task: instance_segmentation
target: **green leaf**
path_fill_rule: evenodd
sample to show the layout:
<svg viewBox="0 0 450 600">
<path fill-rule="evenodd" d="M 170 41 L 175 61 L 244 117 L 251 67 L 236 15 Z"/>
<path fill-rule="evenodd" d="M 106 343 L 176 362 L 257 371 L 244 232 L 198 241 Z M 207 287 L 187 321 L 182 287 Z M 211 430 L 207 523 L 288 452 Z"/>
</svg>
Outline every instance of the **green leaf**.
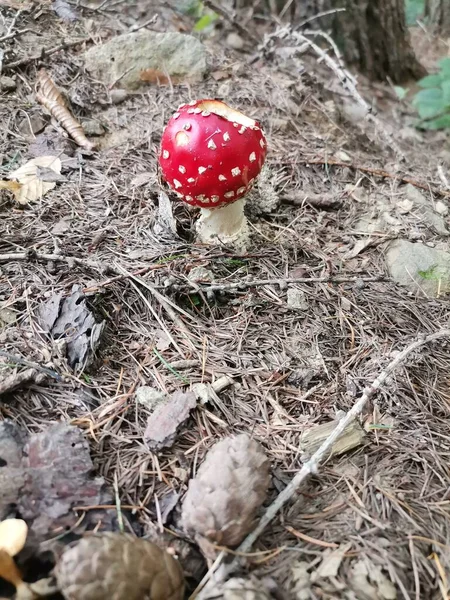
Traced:
<svg viewBox="0 0 450 600">
<path fill-rule="evenodd" d="M 441 84 L 442 80 L 442 76 L 439 74 L 433 74 L 431 75 L 425 76 L 425 77 L 418 81 L 418 85 L 423 88 L 429 89 L 430 88 L 438 88 Z"/>
<path fill-rule="evenodd" d="M 432 103 L 423 103 L 418 105 L 417 108 L 419 115 L 421 119 L 428 119 L 436 117 L 442 113 L 445 107 L 442 101 Z"/>
<path fill-rule="evenodd" d="M 203 31 L 211 25 L 212 25 L 217 18 L 217 16 L 213 13 L 211 14 L 206 14 L 201 17 L 196 23 L 194 27 L 194 31 L 199 32 Z"/>
<path fill-rule="evenodd" d="M 433 130 L 445 129 L 450 128 L 450 112 L 449 114 L 443 115 L 433 120 L 419 124 L 422 129 Z"/>
<path fill-rule="evenodd" d="M 403 100 L 406 96 L 409 90 L 406 87 L 406 89 L 400 86 L 394 86 L 394 90 L 397 96 L 400 100 Z"/>
<path fill-rule="evenodd" d="M 446 77 L 450 77 L 450 57 L 446 57 L 438 61 L 438 67 L 439 65 L 441 71 Z"/>
<path fill-rule="evenodd" d="M 450 79 L 446 79 L 448 80 L 443 81 L 441 85 L 441 88 L 443 92 L 443 99 L 445 103 L 445 104 L 450 105 Z"/>
<path fill-rule="evenodd" d="M 443 91 L 440 89 L 434 88 L 432 89 L 428 89 L 422 90 L 416 94 L 414 99 L 414 103 L 420 104 L 427 103 L 432 103 L 439 102 L 443 103 Z"/>
</svg>

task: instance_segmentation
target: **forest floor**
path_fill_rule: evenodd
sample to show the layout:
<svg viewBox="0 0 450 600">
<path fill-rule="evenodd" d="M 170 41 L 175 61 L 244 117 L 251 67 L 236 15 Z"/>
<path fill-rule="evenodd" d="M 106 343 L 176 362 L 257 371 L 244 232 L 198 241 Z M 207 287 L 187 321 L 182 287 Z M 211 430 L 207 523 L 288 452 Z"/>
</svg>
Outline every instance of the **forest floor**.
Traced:
<svg viewBox="0 0 450 600">
<path fill-rule="evenodd" d="M 120 499 L 125 530 L 148 536 L 158 525 L 181 535 L 177 524 L 179 505 L 190 477 L 211 446 L 226 435 L 249 431 L 263 446 L 270 460 L 272 478 L 266 507 L 302 467 L 301 433 L 348 411 L 394 356 L 417 338 L 447 328 L 450 303 L 447 296 L 430 297 L 400 286 L 388 277 L 385 254 L 392 240 L 403 239 L 447 250 L 447 237 L 411 205 L 415 189 L 422 193 L 433 213 L 439 201 L 444 230 L 448 224 L 450 150 L 446 132 L 423 133 L 414 128 L 414 111 L 387 84 L 371 85 L 360 76 L 357 88 L 378 117 L 366 119 L 361 105 L 340 83 L 337 73 L 308 48 L 296 53 L 294 40 L 275 35 L 261 48 L 225 20 L 215 34 L 203 39 L 213 59 L 208 78 L 193 85 L 150 85 L 113 103 L 110 90 L 83 69 L 86 49 L 158 18 L 147 27 L 156 31 L 189 31 L 193 24 L 164 5 L 132 1 L 75 7 L 79 20 L 65 21 L 46 3 L 33 2 L 21 11 L 18 3 L 0 1 L 4 76 L 13 78 L 10 91 L 0 92 L 0 179 L 35 156 L 58 154 L 64 166 L 53 190 L 21 207 L 6 190 L 0 197 L 0 335 L 4 373 L 13 377 L 31 367 L 36 370 L 28 384 L 1 397 L 0 414 L 28 432 L 41 432 L 54 421 L 80 426 L 89 444 L 95 475 L 102 476 Z M 283 598 L 441 599 L 450 594 L 450 439 L 448 431 L 450 355 L 446 341 L 436 341 L 409 355 L 368 404 L 360 419 L 364 433 L 355 449 L 329 459 L 262 533 L 245 562 L 246 568 L 274 579 Z M 179 104 L 200 97 L 218 97 L 261 121 L 270 146 L 268 159 L 279 203 L 267 214 L 258 203 L 247 205 L 253 239 L 247 253 L 201 245 L 194 238 L 196 213 L 170 196 L 177 230 L 170 235 L 156 233 L 161 186 L 157 177 L 157 150 L 163 126 Z M 93 361 L 80 372 L 70 367 L 63 346 L 42 329 L 42 304 L 55 296 L 69 297 L 75 284 L 87 296 L 86 308 L 105 324 Z M 152 408 L 139 400 L 139 387 L 150 386 L 168 394 L 189 389 L 192 384 L 214 382 L 225 375 L 234 382 L 196 408 L 179 428 L 172 445 L 152 453 L 143 438 Z M 42 66 L 69 99 L 76 118 L 99 122 L 104 130 L 97 151 L 82 150 L 47 118 L 33 91 Z M 94 526 L 117 527 L 113 493 L 103 509 L 96 503 Z M 70 534 L 87 528 L 88 509 L 71 506 Z M 206 267 L 213 281 L 194 284 L 188 277 L 194 267 Z M 418 33 L 415 42 L 442 56 L 447 49 Z M 273 21 L 245 28 L 254 36 L 277 29 Z M 231 31 L 240 35 L 245 47 L 235 51 L 224 42 Z M 203 574 L 201 563 L 189 572 L 191 592 Z M 62 531 L 50 526 L 41 536 L 53 537 Z M 10 505 L 4 516 L 24 516 Z M 40 51 L 69 45 L 47 56 Z"/>
</svg>

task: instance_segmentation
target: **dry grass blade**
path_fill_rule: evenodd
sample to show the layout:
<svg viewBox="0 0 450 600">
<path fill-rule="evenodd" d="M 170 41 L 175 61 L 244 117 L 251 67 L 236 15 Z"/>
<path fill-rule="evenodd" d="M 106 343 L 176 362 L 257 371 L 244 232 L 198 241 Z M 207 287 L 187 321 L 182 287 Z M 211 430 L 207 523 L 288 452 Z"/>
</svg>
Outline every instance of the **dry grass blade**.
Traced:
<svg viewBox="0 0 450 600">
<path fill-rule="evenodd" d="M 36 93 L 36 98 L 66 130 L 78 145 L 91 151 L 95 146 L 92 142 L 88 140 L 81 126 L 69 111 L 61 94 L 46 71 L 43 68 L 39 73 L 37 85 L 39 89 Z"/>
</svg>

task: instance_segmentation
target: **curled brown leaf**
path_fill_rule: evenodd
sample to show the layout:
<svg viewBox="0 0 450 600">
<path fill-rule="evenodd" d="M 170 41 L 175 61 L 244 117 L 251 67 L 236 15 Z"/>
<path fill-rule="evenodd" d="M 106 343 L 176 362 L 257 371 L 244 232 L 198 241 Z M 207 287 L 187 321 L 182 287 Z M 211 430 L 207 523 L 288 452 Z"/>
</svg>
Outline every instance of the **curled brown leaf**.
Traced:
<svg viewBox="0 0 450 600">
<path fill-rule="evenodd" d="M 81 125 L 73 116 L 67 106 L 67 105 L 58 89 L 46 71 L 41 69 L 38 77 L 36 97 L 37 99 L 63 127 L 80 147 L 84 147 L 88 150 L 92 150 L 95 146 L 86 136 Z"/>
</svg>

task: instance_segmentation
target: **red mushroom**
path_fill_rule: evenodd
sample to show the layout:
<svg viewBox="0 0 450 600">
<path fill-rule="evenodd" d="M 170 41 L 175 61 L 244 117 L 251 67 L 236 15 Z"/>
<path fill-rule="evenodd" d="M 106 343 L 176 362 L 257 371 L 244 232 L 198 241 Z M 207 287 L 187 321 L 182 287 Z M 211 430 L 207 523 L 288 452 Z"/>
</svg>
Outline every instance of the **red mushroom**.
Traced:
<svg viewBox="0 0 450 600">
<path fill-rule="evenodd" d="M 199 100 L 180 106 L 168 123 L 162 136 L 159 160 L 163 177 L 183 201 L 201 209 L 201 215 L 196 227 L 200 240 L 206 243 L 217 241 L 244 247 L 248 234 L 248 224 L 243 210 L 246 195 L 252 187 L 263 166 L 267 152 L 266 139 L 258 122 L 218 100 Z"/>
</svg>

